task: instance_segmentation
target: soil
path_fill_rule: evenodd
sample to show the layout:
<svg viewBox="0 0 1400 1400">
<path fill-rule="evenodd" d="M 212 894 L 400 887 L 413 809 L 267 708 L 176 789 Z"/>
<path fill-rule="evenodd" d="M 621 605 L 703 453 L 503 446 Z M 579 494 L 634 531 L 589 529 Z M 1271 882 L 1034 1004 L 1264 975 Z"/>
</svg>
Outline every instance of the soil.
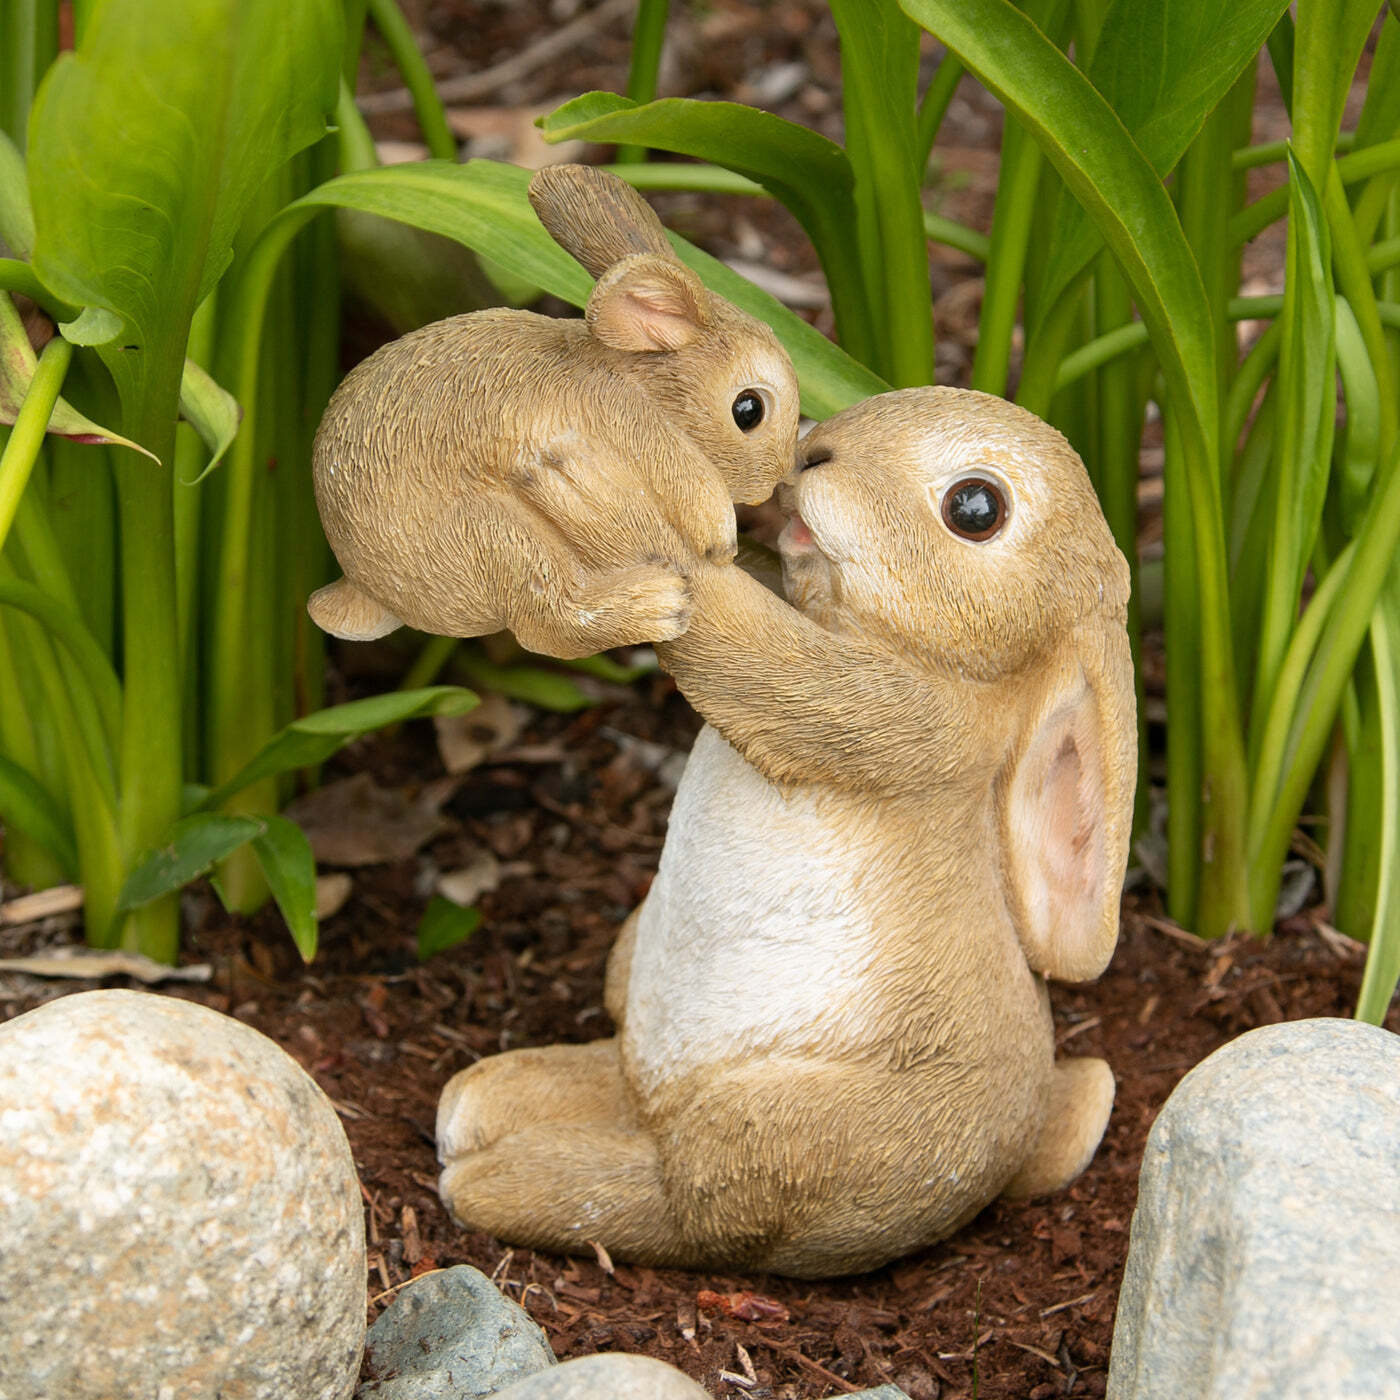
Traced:
<svg viewBox="0 0 1400 1400">
<path fill-rule="evenodd" d="M 532 711 L 522 733 L 471 771 L 447 778 L 428 723 L 355 743 L 328 766 L 326 779 L 369 773 L 383 787 L 442 806 L 438 833 L 411 858 L 356 869 L 346 904 L 323 924 L 317 960 L 303 967 L 275 913 L 231 919 L 202 885 L 187 893 L 184 964 L 209 964 L 211 981 L 162 988 L 235 1016 L 274 1038 L 316 1078 L 340 1112 L 361 1175 L 369 1246 L 368 1315 L 372 1320 L 411 1277 L 464 1262 L 484 1270 L 543 1326 L 560 1359 L 608 1350 L 643 1352 L 676 1364 L 716 1395 L 812 1400 L 894 1381 L 914 1400 L 1028 1400 L 1104 1394 L 1109 1346 L 1146 1132 L 1172 1087 L 1203 1057 L 1246 1029 L 1290 1018 L 1350 1015 L 1359 985 L 1363 950 L 1328 930 L 1320 908 L 1304 907 L 1265 941 L 1235 938 L 1209 945 L 1170 924 L 1146 879 L 1125 897 L 1120 948 L 1096 985 L 1054 989 L 1057 1041 L 1065 1053 L 1105 1056 L 1118 1078 L 1118 1098 L 1103 1144 L 1085 1174 L 1059 1197 L 993 1205 L 952 1239 L 870 1275 L 813 1284 L 766 1276 L 700 1275 L 538 1254 L 455 1228 L 436 1197 L 433 1128 L 437 1095 L 449 1076 L 482 1056 L 522 1046 L 589 1040 L 610 1033 L 601 993 L 605 958 L 619 922 L 647 891 L 662 843 L 671 794 L 665 757 L 686 750 L 700 722 L 661 675 L 626 688 L 589 681 L 598 703 L 572 716 Z M 758 6 L 718 0 L 706 8 L 676 7 L 663 92 L 753 100 L 840 138 L 839 71 L 831 19 L 815 1 Z M 581 34 L 567 51 L 488 87 L 456 110 L 460 126 L 497 133 L 473 138 L 477 153 L 525 157 L 529 124 L 480 124 L 471 112 L 545 108 L 590 87 L 626 85 L 626 19 Z M 407 7 L 441 79 L 491 70 L 583 12 L 572 0 L 488 4 L 439 0 Z M 674 196 L 656 200 L 666 220 L 722 256 L 755 259 L 797 278 L 812 278 L 816 259 L 784 211 L 757 202 Z M 994 102 L 964 82 L 937 152 L 935 196 L 943 210 L 985 229 L 990 220 L 1000 122 Z M 439 872 L 462 869 L 486 851 L 501 865 L 500 885 L 479 899 L 484 921 L 467 943 L 419 963 L 414 932 Z M 940 382 L 965 382 L 981 288 L 974 265 L 955 252 L 933 250 Z M 380 644 L 337 652 L 332 699 L 393 685 L 404 669 L 404 653 Z M 0 1020 L 87 985 L 0 973 Z M 70 921 L 0 928 L 0 957 L 22 956 L 79 938 Z M 413 141 L 412 117 L 380 110 L 373 118 L 379 137 Z M 1160 644 L 1149 639 L 1149 716 L 1160 715 Z M 1255 253 L 1257 288 L 1278 284 L 1282 252 Z M 1144 467 L 1144 545 L 1157 535 L 1151 459 Z M 393 89 L 394 77 L 370 56 L 363 85 Z"/>
</svg>

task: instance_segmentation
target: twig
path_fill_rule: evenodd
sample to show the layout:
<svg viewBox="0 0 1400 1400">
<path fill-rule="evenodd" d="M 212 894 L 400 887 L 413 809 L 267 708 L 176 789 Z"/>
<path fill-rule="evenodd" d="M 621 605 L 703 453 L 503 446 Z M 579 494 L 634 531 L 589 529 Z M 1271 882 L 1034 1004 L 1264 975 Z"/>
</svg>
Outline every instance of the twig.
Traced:
<svg viewBox="0 0 1400 1400">
<path fill-rule="evenodd" d="M 808 1357 L 799 1350 L 765 1340 L 765 1344 L 772 1350 L 797 1362 L 818 1374 L 834 1385 L 838 1386 L 842 1393 L 853 1394 L 859 1392 L 859 1387 Z"/>
<path fill-rule="evenodd" d="M 439 95 L 444 102 L 474 102 L 530 74 L 555 58 L 574 51 L 594 32 L 635 11 L 637 0 L 604 0 L 598 5 L 499 64 L 479 72 L 447 78 L 437 84 Z M 403 112 L 413 109 L 413 95 L 404 87 L 383 92 L 360 95 L 356 103 L 365 115 Z"/>
<path fill-rule="evenodd" d="M 1042 1319 L 1062 1311 L 1087 1303 L 1095 1297 L 1099 1290 L 1095 1289 L 1081 1296 L 1063 1302 L 1041 1310 L 1039 1315 Z"/>
</svg>

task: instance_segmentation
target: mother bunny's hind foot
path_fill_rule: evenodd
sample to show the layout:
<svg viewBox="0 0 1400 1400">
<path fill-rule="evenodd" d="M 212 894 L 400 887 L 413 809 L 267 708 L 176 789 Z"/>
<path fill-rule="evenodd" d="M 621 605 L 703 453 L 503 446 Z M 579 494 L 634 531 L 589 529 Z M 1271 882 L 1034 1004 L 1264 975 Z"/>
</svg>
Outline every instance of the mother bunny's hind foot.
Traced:
<svg viewBox="0 0 1400 1400">
<path fill-rule="evenodd" d="M 447 1163 L 439 1181 L 439 1193 L 452 1216 L 467 1229 L 484 1231 L 509 1244 L 560 1253 L 592 1254 L 598 1243 L 616 1260 L 656 1266 L 694 1267 L 703 1261 L 684 1245 L 663 1187 L 660 1164 L 654 1141 L 640 1130 L 592 1123 L 539 1122 L 501 1139 L 488 1148 L 456 1156 Z"/>
<path fill-rule="evenodd" d="M 615 1038 L 581 1045 L 561 1045 L 517 1050 L 486 1058 L 453 1076 L 444 1089 L 439 1102 L 436 1127 L 439 1161 L 448 1168 L 456 1158 L 484 1149 L 501 1139 L 537 1123 L 596 1123 L 620 1129 L 635 1128 L 635 1116 L 623 1080 Z"/>
<path fill-rule="evenodd" d="M 1050 1088 L 1050 1101 L 1042 1132 L 1031 1153 L 1002 1193 L 1013 1200 L 1051 1193 L 1064 1188 L 1085 1170 L 1101 1140 L 1112 1109 L 1115 1085 L 1112 1073 L 1106 1061 L 1096 1058 L 1076 1058 L 1055 1062 Z"/>
</svg>

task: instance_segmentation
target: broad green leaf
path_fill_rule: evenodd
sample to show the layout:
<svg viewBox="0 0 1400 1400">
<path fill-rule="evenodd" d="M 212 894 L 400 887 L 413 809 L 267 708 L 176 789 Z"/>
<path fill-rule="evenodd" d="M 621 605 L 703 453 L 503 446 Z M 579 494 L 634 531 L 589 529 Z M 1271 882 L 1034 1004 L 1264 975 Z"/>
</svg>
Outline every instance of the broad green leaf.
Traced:
<svg viewBox="0 0 1400 1400">
<path fill-rule="evenodd" d="M 593 282 L 579 264 L 550 239 L 527 201 L 530 171 L 481 159 L 459 165 L 430 161 L 356 173 L 328 181 L 284 211 L 284 236 L 317 207 L 351 208 L 377 214 L 435 232 L 462 243 L 521 278 L 574 305 L 585 305 Z M 887 390 L 888 385 L 772 297 L 714 258 L 673 234 L 669 237 L 679 256 L 714 290 L 772 327 L 791 357 L 801 382 L 803 410 L 811 417 L 822 418 L 865 397 Z"/>
<path fill-rule="evenodd" d="M 1376 0 L 1302 0 L 1298 8 L 1293 78 L 1292 137 L 1298 161 L 1317 189 L 1322 190 L 1333 155 L 1344 107 L 1358 62 L 1377 14 Z"/>
<path fill-rule="evenodd" d="M 46 286 L 70 303 L 101 307 L 125 321 L 124 344 L 104 352 L 126 408 L 176 388 L 192 314 L 228 266 L 235 232 L 248 203 L 271 171 L 322 136 L 335 106 L 343 31 L 342 5 L 332 0 L 110 0 L 94 8 L 77 51 L 63 54 L 49 71 L 31 112 L 27 161 L 35 224 L 34 268 Z"/>
<path fill-rule="evenodd" d="M 1355 1017 L 1380 1026 L 1400 980 L 1400 570 L 1392 569 L 1372 619 L 1370 637 L 1375 665 L 1381 727 L 1381 779 L 1379 880 L 1368 954 Z"/>
<path fill-rule="evenodd" d="M 593 285 L 585 270 L 549 237 L 528 203 L 526 192 L 532 172 L 489 160 L 475 159 L 459 165 L 443 161 L 426 161 L 351 173 L 326 182 L 297 201 L 288 211 L 320 207 L 355 209 L 389 218 L 454 239 L 553 295 L 579 306 L 585 303 Z"/>
<path fill-rule="evenodd" d="M 71 825 L 62 808 L 39 782 L 22 766 L 0 754 L 0 818 L 10 830 L 22 832 L 47 850 L 71 877 L 77 873 L 79 864 Z"/>
<path fill-rule="evenodd" d="M 1197 0 L 1115 0 L 1106 15 L 1087 75 L 1156 172 L 1163 177 L 1176 165 L 1210 113 L 1262 47 L 1280 14 L 1287 10 L 1286 0 L 1244 0 L 1226 5 L 1202 4 Z M 1033 337 L 1057 301 L 1087 267 L 1103 243 L 1080 204 L 1062 199 L 1056 212 L 1053 252 L 1027 333 Z"/>
<path fill-rule="evenodd" d="M 0 424 L 13 425 L 32 382 L 38 361 L 15 307 L 8 295 L 0 291 Z M 60 396 L 50 416 L 47 431 L 82 443 L 113 444 L 129 447 L 151 458 L 146 449 L 89 419 Z"/>
<path fill-rule="evenodd" d="M 373 730 L 416 717 L 465 713 L 479 703 L 476 695 L 455 686 L 435 686 L 409 691 L 393 692 L 324 709 L 292 722 L 279 732 L 229 781 L 208 794 L 201 805 L 205 810 L 221 807 L 230 797 L 255 782 L 287 772 L 319 765 L 351 740 Z"/>
<path fill-rule="evenodd" d="M 176 822 L 166 843 L 140 860 L 129 874 L 119 897 L 117 907 L 119 912 L 130 911 L 178 889 L 209 870 L 218 862 L 266 830 L 266 821 L 257 818 L 219 813 L 198 813 Z"/>
<path fill-rule="evenodd" d="M 318 937 L 318 925 L 316 915 L 316 872 L 314 856 L 307 836 L 297 824 L 281 816 L 266 816 L 261 819 L 265 829 L 252 839 L 252 847 L 273 897 L 287 924 L 294 942 L 305 962 L 310 962 L 315 955 Z"/>
<path fill-rule="evenodd" d="M 210 452 L 210 459 L 199 479 L 216 467 L 236 436 L 243 412 L 233 395 L 224 389 L 195 361 L 186 359 L 182 376 L 180 398 L 181 416 L 193 426 Z"/>
<path fill-rule="evenodd" d="M 464 907 L 441 896 L 434 896 L 424 913 L 417 930 L 417 954 L 420 961 L 424 961 L 467 940 L 481 923 L 482 915 L 476 906 Z"/>
</svg>

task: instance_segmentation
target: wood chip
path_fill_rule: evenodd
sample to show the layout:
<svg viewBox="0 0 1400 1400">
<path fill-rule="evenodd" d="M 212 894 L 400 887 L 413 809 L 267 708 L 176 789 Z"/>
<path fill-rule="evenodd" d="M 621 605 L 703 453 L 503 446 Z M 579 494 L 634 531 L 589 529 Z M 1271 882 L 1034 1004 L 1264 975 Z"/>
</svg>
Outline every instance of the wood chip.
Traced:
<svg viewBox="0 0 1400 1400">
<path fill-rule="evenodd" d="M 10 900 L 0 907 L 0 923 L 14 925 L 35 922 L 46 918 L 81 910 L 84 897 L 83 887 L 74 885 L 61 885 Z"/>
<path fill-rule="evenodd" d="M 18 972 L 37 977 L 83 980 L 94 980 L 116 975 L 128 976 L 148 986 L 170 981 L 208 982 L 213 976 L 212 966 L 205 964 L 174 967 L 157 962 L 140 954 L 122 951 L 91 950 L 63 947 L 21 958 L 0 960 L 0 971 Z"/>
<path fill-rule="evenodd" d="M 593 1248 L 599 1266 L 605 1274 L 611 1277 L 615 1275 L 615 1270 L 613 1262 L 608 1252 L 602 1243 L 596 1240 L 585 1241 Z"/>
</svg>

